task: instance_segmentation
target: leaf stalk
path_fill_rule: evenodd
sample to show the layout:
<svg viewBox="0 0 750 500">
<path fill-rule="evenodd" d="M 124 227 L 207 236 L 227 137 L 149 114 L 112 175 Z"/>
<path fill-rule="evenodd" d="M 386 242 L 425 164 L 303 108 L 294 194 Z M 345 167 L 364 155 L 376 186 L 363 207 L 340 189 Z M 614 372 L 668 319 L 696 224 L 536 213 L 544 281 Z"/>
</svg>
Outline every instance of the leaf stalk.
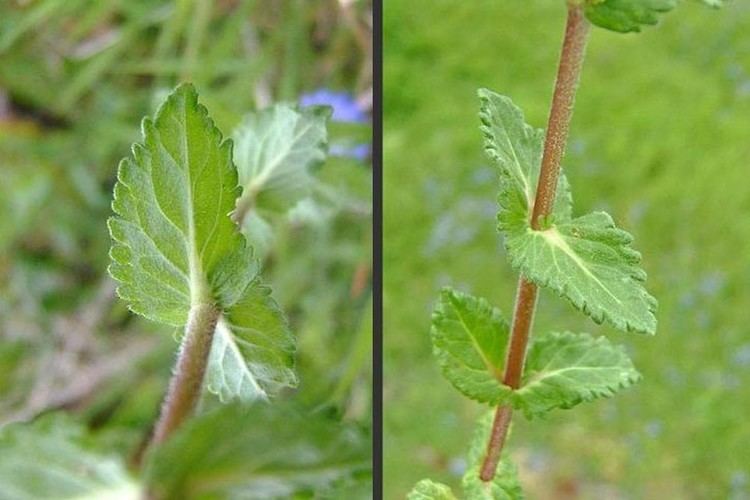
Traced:
<svg viewBox="0 0 750 500">
<path fill-rule="evenodd" d="M 590 27 L 581 5 L 569 3 L 566 25 L 546 134 L 540 173 L 531 219 L 531 228 L 538 231 L 552 212 L 561 170 L 561 161 L 565 151 L 576 93 L 581 74 Z M 538 287 L 521 275 L 519 281 L 503 380 L 504 384 L 516 390 L 520 387 L 526 352 L 537 302 Z M 508 405 L 499 405 L 496 410 L 484 460 L 480 468 L 480 480 L 487 482 L 492 481 L 495 475 L 512 417 L 512 407 Z"/>
</svg>

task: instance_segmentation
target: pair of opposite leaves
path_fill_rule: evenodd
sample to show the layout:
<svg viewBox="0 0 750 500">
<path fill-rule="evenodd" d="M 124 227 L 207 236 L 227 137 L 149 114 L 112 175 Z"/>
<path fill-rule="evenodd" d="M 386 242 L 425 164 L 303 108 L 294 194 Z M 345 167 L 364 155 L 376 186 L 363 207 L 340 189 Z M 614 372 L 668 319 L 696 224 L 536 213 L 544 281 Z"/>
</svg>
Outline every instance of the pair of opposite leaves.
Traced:
<svg viewBox="0 0 750 500">
<path fill-rule="evenodd" d="M 596 212 L 576 218 L 572 217 L 572 197 L 567 179 L 561 175 L 552 213 L 541 230 L 533 230 L 529 223 L 540 170 L 544 133 L 526 124 L 522 112 L 508 98 L 486 90 L 480 90 L 482 131 L 487 154 L 500 169 L 500 185 L 498 221 L 511 265 L 530 281 L 553 290 L 598 323 L 606 321 L 621 330 L 653 335 L 656 327 L 656 300 L 644 289 L 645 273 L 639 266 L 640 254 L 628 246 L 633 237 L 616 227 L 608 213 Z M 510 327 L 499 311 L 483 299 L 445 288 L 433 315 L 432 338 L 437 358 L 445 375 L 457 389 L 472 399 L 492 405 L 509 404 L 531 417 L 556 408 L 569 408 L 581 402 L 607 396 L 636 382 L 641 377 L 622 348 L 612 344 L 605 338 L 567 332 L 555 332 L 534 337 L 529 349 L 521 387 L 515 391 L 502 383 Z"/>
<path fill-rule="evenodd" d="M 153 320 L 179 327 L 186 325 L 191 308 L 212 304 L 220 311 L 209 359 L 206 388 L 224 400 L 264 398 L 284 387 L 295 385 L 294 358 L 295 342 L 283 314 L 260 277 L 260 267 L 252 248 L 229 215 L 240 197 L 256 210 L 263 207 L 288 208 L 307 194 L 310 182 L 309 169 L 325 158 L 327 108 L 315 107 L 300 111 L 282 104 L 248 117 L 235 134 L 234 153 L 239 169 L 232 162 L 233 142 L 223 139 L 191 85 L 183 84 L 173 92 L 152 119 L 145 118 L 142 125 L 144 142 L 133 146 L 133 157 L 121 161 L 112 207 L 117 215 L 108 221 L 112 239 L 110 274 L 118 281 L 118 294 L 127 301 L 131 310 Z"/>
</svg>

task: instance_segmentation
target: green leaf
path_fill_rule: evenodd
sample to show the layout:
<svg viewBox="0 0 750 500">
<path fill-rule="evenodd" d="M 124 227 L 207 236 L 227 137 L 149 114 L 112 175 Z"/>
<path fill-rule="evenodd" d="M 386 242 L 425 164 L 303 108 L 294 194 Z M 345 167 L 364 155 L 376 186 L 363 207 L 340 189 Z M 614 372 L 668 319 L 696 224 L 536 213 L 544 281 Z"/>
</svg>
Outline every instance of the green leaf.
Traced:
<svg viewBox="0 0 750 500">
<path fill-rule="evenodd" d="M 453 494 L 450 487 L 440 483 L 434 482 L 428 479 L 423 479 L 417 483 L 413 489 L 407 494 L 407 500 L 456 500 L 456 498 Z"/>
<path fill-rule="evenodd" d="M 631 386 L 642 378 L 621 346 L 615 346 L 603 337 L 595 338 L 587 334 L 562 333 L 554 332 L 534 339 L 529 350 L 521 388 L 513 394 L 513 404 L 516 409 L 522 409 L 527 416 L 541 414 L 555 408 L 571 408 L 580 403 L 604 397 L 610 397 L 619 390 Z"/>
<path fill-rule="evenodd" d="M 513 463 L 505 457 L 498 465 L 497 471 L 493 480 L 489 482 L 482 481 L 479 476 L 480 470 L 480 465 L 478 464 L 470 468 L 463 477 L 462 482 L 462 488 L 468 500 L 521 500 L 525 498 L 524 494 L 517 476 L 517 469 Z"/>
<path fill-rule="evenodd" d="M 229 215 L 240 192 L 237 182 L 237 172 L 231 160 L 231 141 L 224 141 L 203 107 L 198 104 L 196 90 L 187 84 L 177 88 L 160 108 L 154 120 L 147 118 L 142 123 L 144 143 L 133 145 L 133 158 L 126 158 L 120 164 L 112 207 L 117 216 L 108 220 L 113 242 L 109 271 L 118 282 L 118 293 L 133 311 L 153 320 L 176 326 L 185 325 L 190 308 L 205 304 L 215 304 L 221 309 L 220 328 L 215 337 L 209 367 L 209 388 L 224 398 L 262 396 L 282 386 L 293 386 L 296 382 L 293 367 L 294 342 L 285 319 L 260 278 L 258 264 Z"/>
<path fill-rule="evenodd" d="M 511 264 L 529 279 L 538 285 L 550 288 L 570 301 L 573 305 L 587 314 L 598 324 L 606 320 L 620 330 L 651 334 L 655 333 L 656 325 L 655 313 L 657 302 L 644 288 L 645 273 L 638 265 L 641 255 L 628 245 L 633 239 L 627 232 L 616 228 L 610 216 L 602 212 L 595 212 L 548 228 L 542 231 L 527 230 L 520 233 L 509 235 L 506 244 Z"/>
<path fill-rule="evenodd" d="M 506 235 L 521 231 L 529 226 L 539 175 L 543 150 L 544 131 L 526 124 L 522 111 L 509 98 L 481 88 L 478 92 L 480 100 L 481 131 L 484 137 L 484 145 L 487 156 L 499 167 L 500 179 L 498 226 Z M 568 183 L 564 175 L 560 175 L 556 201 L 553 211 L 553 218 L 564 220 L 570 218 L 572 199 Z"/>
<path fill-rule="evenodd" d="M 486 300 L 445 287 L 433 312 L 431 334 L 433 350 L 444 375 L 458 390 L 471 399 L 495 405 L 507 398 L 511 389 L 501 383 L 509 329 L 499 310 L 492 307 Z"/>
<path fill-rule="evenodd" d="M 508 98 L 486 90 L 480 90 L 482 132 L 485 138 L 485 149 L 488 155 L 500 168 L 500 184 L 498 226 L 505 236 L 505 245 L 513 266 L 538 285 L 550 287 L 598 322 L 607 320 L 620 329 L 654 334 L 656 326 L 654 314 L 656 302 L 644 289 L 645 274 L 638 266 L 640 255 L 627 246 L 633 239 L 629 234 L 616 228 L 607 214 L 597 213 L 574 219 L 571 214 L 572 198 L 567 180 L 561 175 L 555 206 L 546 231 L 533 231 L 530 226 L 530 216 L 538 181 L 542 152 L 543 133 L 526 124 L 521 110 Z"/>
<path fill-rule="evenodd" d="M 506 454 L 502 456 L 494 478 L 489 482 L 482 481 L 479 476 L 482 463 L 485 456 L 487 444 L 491 431 L 494 414 L 494 410 L 484 414 L 479 420 L 471 442 L 470 450 L 468 456 L 469 467 L 463 477 L 461 484 L 468 500 L 522 500 L 524 496 L 518 477 L 517 470 Z"/>
<path fill-rule="evenodd" d="M 165 443 L 148 456 L 145 472 L 146 480 L 157 499 L 250 498 L 256 499 L 277 498 L 295 498 L 297 494 L 308 497 L 355 476 L 367 473 L 371 468 L 371 452 L 369 442 L 356 430 L 328 419 L 321 413 L 277 403 L 273 405 L 255 404 L 248 407 L 235 404 L 225 405 L 196 417 L 185 424 Z"/>
<path fill-rule="evenodd" d="M 586 0 L 585 11 L 586 17 L 594 24 L 607 29 L 618 32 L 639 32 L 644 25 L 655 25 L 658 21 L 658 16 L 674 8 L 677 4 L 677 0 Z"/>
<path fill-rule="evenodd" d="M 248 287 L 241 299 L 218 321 L 212 344 L 206 378 L 206 388 L 225 402 L 235 398 L 245 401 L 251 401 L 255 399 L 266 399 L 285 387 L 295 385 L 296 377 L 291 367 L 293 362 L 285 358 L 285 353 L 291 352 L 294 344 L 290 342 L 288 328 L 282 313 L 270 295 L 271 289 L 258 283 L 257 285 Z"/>
<path fill-rule="evenodd" d="M 141 498 L 140 486 L 128 476 L 121 459 L 97 450 L 83 427 L 73 422 L 64 414 L 49 414 L 32 423 L 9 424 L 0 430 L 0 497 L 14 500 L 65 499 L 88 500 L 136 500 Z"/>
<path fill-rule="evenodd" d="M 700 1 L 707 6 L 713 8 L 717 9 L 722 7 L 726 4 L 727 0 L 698 0 Z"/>
<path fill-rule="evenodd" d="M 234 134 L 235 143 L 234 152 L 239 174 L 239 180 L 244 189 L 242 199 L 238 201 L 238 208 L 246 205 L 260 210 L 285 211 L 310 194 L 313 181 L 311 170 L 325 160 L 327 149 L 327 121 L 331 114 L 330 107 L 314 106 L 301 109 L 287 104 L 278 104 L 270 108 L 247 115 Z"/>
<path fill-rule="evenodd" d="M 256 211 L 251 211 L 243 218 L 241 230 L 243 234 L 252 245 L 256 256 L 262 261 L 267 257 L 273 246 L 275 241 L 275 236 L 272 224 L 269 222 L 268 218 L 262 216 Z"/>
</svg>

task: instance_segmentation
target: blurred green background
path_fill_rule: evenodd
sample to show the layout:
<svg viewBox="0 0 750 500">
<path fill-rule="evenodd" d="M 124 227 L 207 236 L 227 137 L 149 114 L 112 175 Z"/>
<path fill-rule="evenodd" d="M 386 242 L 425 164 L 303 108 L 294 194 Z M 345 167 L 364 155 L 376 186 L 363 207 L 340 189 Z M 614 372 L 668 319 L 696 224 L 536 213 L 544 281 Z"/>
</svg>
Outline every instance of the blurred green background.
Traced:
<svg viewBox="0 0 750 500">
<path fill-rule="evenodd" d="M 121 454 L 135 461 L 150 433 L 173 364 L 177 332 L 129 313 L 124 303 L 115 297 L 113 282 L 106 273 L 110 240 L 106 225 L 117 164 L 141 138 L 140 123 L 179 81 L 192 81 L 224 136 L 229 136 L 244 114 L 278 101 L 329 104 L 335 107 L 329 133 L 331 157 L 315 174 L 322 195 L 274 219 L 273 243 L 264 260 L 264 275 L 289 318 L 298 340 L 299 389 L 294 399 L 369 432 L 371 428 L 371 175 L 369 146 L 372 91 L 371 3 L 367 1 L 241 0 L 15 0 L 0 3 L 0 407 L 0 425 L 30 420 L 53 410 L 69 410 Z"/>
<path fill-rule="evenodd" d="M 716 12 L 690 1 L 663 17 L 662 24 L 637 35 L 622 35 L 593 29 L 564 165 L 572 185 L 577 214 L 599 209 L 610 211 L 620 226 L 633 233 L 649 276 L 648 289 L 660 300 L 657 337 L 628 336 L 597 325 L 548 292 L 542 295 L 535 330 L 566 329 L 606 335 L 627 346 L 645 379 L 613 399 L 591 403 L 532 422 L 517 418 L 509 445 L 529 498 L 643 499 L 750 499 L 750 306 L 750 162 L 750 3 L 739 0 Z M 402 498 L 416 481 L 426 476 L 456 486 L 466 465 L 464 457 L 480 405 L 462 397 L 443 379 L 432 357 L 428 334 L 431 307 L 441 286 L 448 284 L 487 297 L 507 314 L 511 311 L 517 276 L 509 269 L 495 224 L 496 173 L 482 154 L 476 88 L 486 87 L 512 97 L 535 127 L 545 127 L 565 17 L 563 0 L 384 1 L 384 342 L 385 498 Z"/>
</svg>

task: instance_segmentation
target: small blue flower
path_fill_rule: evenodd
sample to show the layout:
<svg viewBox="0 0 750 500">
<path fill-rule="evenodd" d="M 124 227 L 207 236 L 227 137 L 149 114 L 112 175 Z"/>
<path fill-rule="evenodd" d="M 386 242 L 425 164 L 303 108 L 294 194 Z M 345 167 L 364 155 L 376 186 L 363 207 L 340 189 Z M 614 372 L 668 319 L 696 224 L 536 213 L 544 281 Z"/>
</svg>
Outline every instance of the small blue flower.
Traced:
<svg viewBox="0 0 750 500">
<path fill-rule="evenodd" d="M 352 145 L 334 144 L 330 146 L 329 152 L 332 156 L 353 158 L 365 162 L 370 155 L 370 144 L 361 144 Z"/>
<path fill-rule="evenodd" d="M 327 105 L 333 108 L 332 120 L 338 122 L 363 123 L 368 121 L 367 113 L 361 108 L 352 94 L 345 92 L 337 92 L 322 88 L 310 93 L 304 94 L 300 97 L 300 103 L 302 106 L 321 105 Z"/>
</svg>

